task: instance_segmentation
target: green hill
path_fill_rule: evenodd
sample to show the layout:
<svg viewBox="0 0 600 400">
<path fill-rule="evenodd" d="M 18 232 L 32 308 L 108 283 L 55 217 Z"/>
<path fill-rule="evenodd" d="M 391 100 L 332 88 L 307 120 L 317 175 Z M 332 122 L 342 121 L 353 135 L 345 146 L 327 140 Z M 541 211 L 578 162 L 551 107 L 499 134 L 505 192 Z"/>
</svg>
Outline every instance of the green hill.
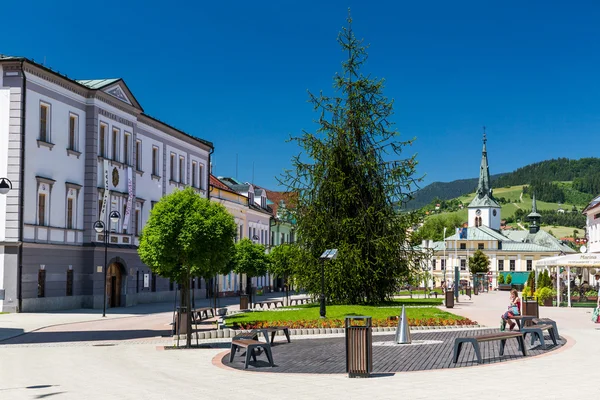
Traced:
<svg viewBox="0 0 600 400">
<path fill-rule="evenodd" d="M 495 196 L 503 197 L 514 201 L 522 190 L 522 186 L 530 186 L 531 190 L 535 192 L 538 199 L 551 203 L 575 204 L 579 206 L 585 205 L 596 195 L 600 192 L 600 158 L 584 158 L 577 160 L 572 160 L 565 158 L 559 158 L 531 164 L 518 169 L 513 172 L 494 175 L 490 176 Z M 409 210 L 419 209 L 435 201 L 450 200 L 472 193 L 477 185 L 477 178 L 463 179 L 450 182 L 435 182 L 417 191 L 405 208 Z M 502 188 L 513 188 L 509 191 L 502 193 Z"/>
</svg>

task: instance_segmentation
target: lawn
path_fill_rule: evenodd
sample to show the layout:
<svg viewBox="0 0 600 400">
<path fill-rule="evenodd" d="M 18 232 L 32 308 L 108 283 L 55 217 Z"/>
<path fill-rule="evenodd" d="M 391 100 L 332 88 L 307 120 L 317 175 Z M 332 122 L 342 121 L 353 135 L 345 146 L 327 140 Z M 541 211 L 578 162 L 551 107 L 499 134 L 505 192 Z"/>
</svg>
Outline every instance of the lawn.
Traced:
<svg viewBox="0 0 600 400">
<path fill-rule="evenodd" d="M 472 321 L 442 310 L 431 304 L 441 305 L 441 299 L 403 299 L 379 306 L 353 305 L 327 305 L 327 319 L 321 319 L 319 313 L 320 309 L 318 303 L 282 308 L 277 310 L 248 312 L 228 317 L 226 321 L 227 325 L 234 326 L 250 327 L 274 325 L 287 325 L 293 327 L 342 327 L 345 316 L 369 316 L 373 318 L 373 324 L 377 326 L 395 326 L 398 321 L 389 321 L 389 317 L 398 317 L 401 312 L 401 305 L 407 305 L 406 312 L 410 325 L 441 325 L 468 324 Z"/>
<path fill-rule="evenodd" d="M 558 226 L 542 226 L 541 229 L 547 232 L 552 231 L 552 233 L 556 238 L 569 237 L 573 235 L 573 231 L 577 228 L 570 227 Z M 580 237 L 581 235 L 582 237 L 585 232 L 585 231 L 586 230 L 578 229 Z"/>
<path fill-rule="evenodd" d="M 424 291 L 426 290 L 414 290 L 410 292 L 408 290 L 404 290 L 397 293 L 397 295 L 402 296 L 406 296 L 418 294 L 421 295 L 426 293 L 424 292 L 430 293 L 433 291 L 439 293 L 437 294 L 442 294 L 442 289 L 440 288 L 434 288 L 436 289 Z M 404 300 L 406 299 L 401 299 Z"/>
</svg>

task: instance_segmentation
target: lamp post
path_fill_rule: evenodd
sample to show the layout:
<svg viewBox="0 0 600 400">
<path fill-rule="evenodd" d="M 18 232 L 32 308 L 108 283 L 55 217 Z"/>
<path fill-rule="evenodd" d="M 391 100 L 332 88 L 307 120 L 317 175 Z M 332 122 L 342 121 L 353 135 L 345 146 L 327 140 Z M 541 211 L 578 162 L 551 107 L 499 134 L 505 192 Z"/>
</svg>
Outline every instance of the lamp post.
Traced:
<svg viewBox="0 0 600 400">
<path fill-rule="evenodd" d="M 110 229 L 108 229 L 103 221 L 98 220 L 94 224 L 94 229 L 98 234 L 103 233 L 104 235 L 105 254 L 104 269 L 103 299 L 103 317 L 107 316 L 106 315 L 106 302 L 107 280 L 107 257 L 108 241 Z M 120 213 L 117 211 L 112 211 L 109 216 L 111 224 L 117 224 L 120 218 Z"/>
<path fill-rule="evenodd" d="M 443 231 L 444 241 L 444 257 L 443 255 L 444 261 L 443 260 L 444 266 L 444 270 L 443 277 L 445 283 L 446 281 L 446 270 L 447 266 L 446 255 L 446 244 L 445 240 L 446 238 L 446 233 L 447 229 L 445 226 Z"/>
<path fill-rule="evenodd" d="M 325 261 L 329 259 L 330 260 L 337 258 L 337 249 L 327 249 L 319 258 L 321 261 L 321 283 L 320 308 L 320 318 L 326 318 L 325 287 L 324 267 Z"/>
<path fill-rule="evenodd" d="M 12 182 L 7 178 L 0 178 L 0 194 L 2 195 L 6 195 L 12 188 Z"/>
</svg>

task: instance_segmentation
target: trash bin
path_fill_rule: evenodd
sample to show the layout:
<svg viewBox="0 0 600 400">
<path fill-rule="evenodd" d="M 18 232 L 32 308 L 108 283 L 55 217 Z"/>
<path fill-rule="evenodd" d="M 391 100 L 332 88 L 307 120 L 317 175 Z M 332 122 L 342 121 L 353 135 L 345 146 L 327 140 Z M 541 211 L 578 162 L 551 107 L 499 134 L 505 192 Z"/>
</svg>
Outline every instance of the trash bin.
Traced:
<svg viewBox="0 0 600 400">
<path fill-rule="evenodd" d="M 245 310 L 249 309 L 249 297 L 247 294 L 243 294 L 241 295 L 240 296 L 240 310 Z"/>
<path fill-rule="evenodd" d="M 470 297 L 471 299 L 471 287 L 467 287 L 466 290 L 466 295 Z M 475 294 L 477 294 L 476 291 Z"/>
<path fill-rule="evenodd" d="M 473 289 L 473 291 L 474 295 L 478 295 L 479 293 L 479 288 L 478 286 L 474 286 Z"/>
<path fill-rule="evenodd" d="M 522 315 L 529 316 L 534 316 L 539 319 L 539 305 L 535 298 L 529 297 L 527 297 L 522 303 Z M 531 321 L 526 321 L 525 326 L 529 326 L 532 324 Z"/>
<path fill-rule="evenodd" d="M 173 334 L 176 335 L 178 334 L 181 335 L 187 334 L 187 307 L 178 307 L 175 316 L 175 321 L 173 327 Z"/>
<path fill-rule="evenodd" d="M 447 290 L 445 293 L 445 304 L 446 308 L 453 308 L 454 304 L 454 292 L 451 290 Z"/>
<path fill-rule="evenodd" d="M 345 317 L 345 333 L 346 355 L 346 370 L 350 378 L 359 377 L 369 377 L 373 369 L 372 364 L 372 318 L 364 316 Z"/>
</svg>

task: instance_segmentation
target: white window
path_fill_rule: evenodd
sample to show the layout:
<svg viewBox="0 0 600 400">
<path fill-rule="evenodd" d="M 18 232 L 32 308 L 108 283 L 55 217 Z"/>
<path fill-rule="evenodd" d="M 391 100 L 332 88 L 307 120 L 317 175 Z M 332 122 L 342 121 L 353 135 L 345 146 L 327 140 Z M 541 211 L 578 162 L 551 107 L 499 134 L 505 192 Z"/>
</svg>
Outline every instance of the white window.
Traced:
<svg viewBox="0 0 600 400">
<path fill-rule="evenodd" d="M 204 168 L 202 164 L 200 164 L 199 167 L 199 174 L 198 172 L 199 177 L 199 181 L 198 188 L 203 189 L 203 177 L 204 175 L 203 170 Z"/>
<path fill-rule="evenodd" d="M 142 222 L 141 218 L 142 206 L 139 202 L 137 202 L 135 207 L 135 211 L 134 216 L 135 214 L 135 220 L 133 224 L 134 226 L 134 236 L 138 236 L 141 232 L 142 228 Z"/>
<path fill-rule="evenodd" d="M 142 144 L 141 140 L 136 140 L 136 170 L 141 171 L 142 171 Z"/>
<path fill-rule="evenodd" d="M 66 224 L 65 222 L 66 229 L 77 229 L 77 202 L 79 191 L 82 186 L 66 182 L 66 189 L 67 190 L 66 197 L 66 208 L 65 212 L 66 220 Z"/>
<path fill-rule="evenodd" d="M 78 115 L 71 113 L 69 115 L 68 149 L 70 150 L 77 151 L 78 149 Z"/>
<path fill-rule="evenodd" d="M 175 155 L 176 154 L 172 153 L 170 155 L 170 179 L 171 181 L 175 181 Z"/>
<path fill-rule="evenodd" d="M 37 205 L 36 219 L 37 225 L 42 226 L 50 226 L 50 196 L 52 187 L 55 181 L 47 178 L 36 177 L 37 181 Z"/>
<path fill-rule="evenodd" d="M 40 111 L 39 120 L 40 124 L 39 139 L 41 141 L 50 143 L 51 135 L 50 126 L 51 128 L 51 108 L 50 104 L 41 102 L 40 105 Z"/>
<path fill-rule="evenodd" d="M 152 150 L 152 175 L 157 176 L 161 175 L 158 173 L 159 169 L 159 148 L 153 145 Z"/>
<path fill-rule="evenodd" d="M 184 183 L 184 171 L 185 160 L 183 156 L 180 156 L 179 159 L 179 181 L 180 183 Z"/>
<path fill-rule="evenodd" d="M 193 161 L 192 160 L 191 173 L 191 186 L 194 187 L 198 187 L 197 182 L 197 162 Z"/>
<path fill-rule="evenodd" d="M 119 142 L 120 130 L 117 128 L 113 128 L 112 133 L 112 159 L 115 161 L 119 161 Z"/>
<path fill-rule="evenodd" d="M 123 151 L 124 149 L 123 161 L 125 165 L 130 165 L 130 161 L 131 141 L 131 134 L 127 132 L 125 132 L 124 137 L 124 144 Z"/>
<path fill-rule="evenodd" d="M 107 158 L 106 150 L 107 146 L 107 132 L 108 126 L 105 124 L 101 123 L 99 129 L 99 155 L 104 158 Z"/>
</svg>

